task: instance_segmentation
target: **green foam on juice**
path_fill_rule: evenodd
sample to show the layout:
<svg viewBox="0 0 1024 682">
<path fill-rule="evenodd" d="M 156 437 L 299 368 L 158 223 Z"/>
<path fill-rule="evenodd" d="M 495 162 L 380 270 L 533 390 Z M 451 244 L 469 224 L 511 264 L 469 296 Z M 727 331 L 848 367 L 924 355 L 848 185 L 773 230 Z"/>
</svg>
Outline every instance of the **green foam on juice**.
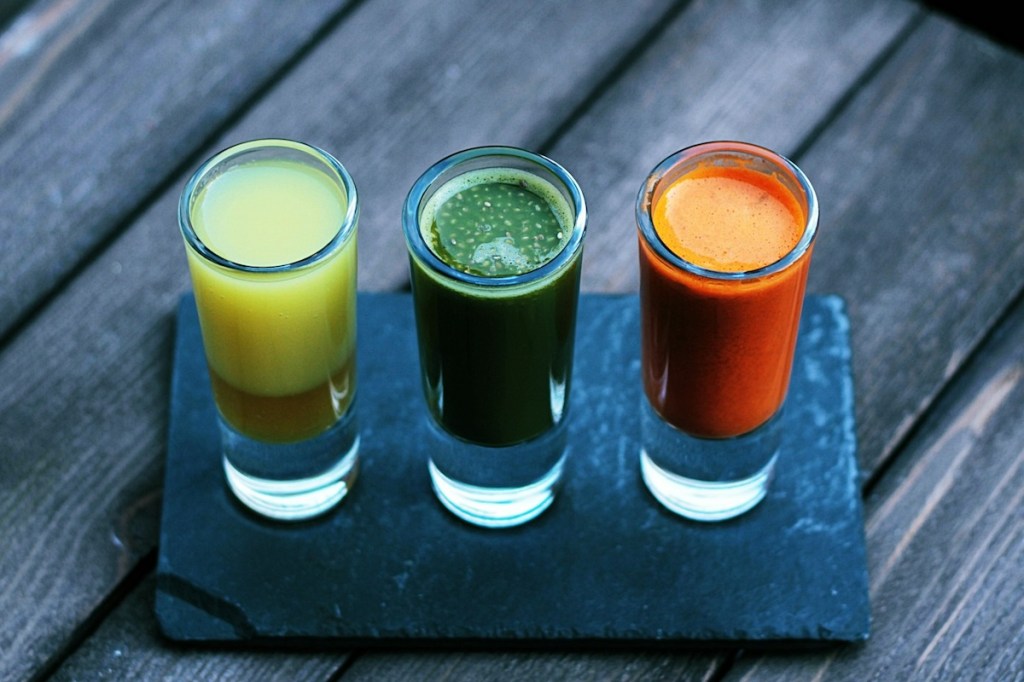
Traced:
<svg viewBox="0 0 1024 682">
<path fill-rule="evenodd" d="M 513 169 L 486 169 L 465 173 L 450 181 L 435 194 L 425 208 L 421 225 L 430 230 L 424 236 L 436 255 L 448 265 L 464 273 L 487 277 L 515 276 L 537 269 L 555 257 L 567 244 L 571 223 L 571 212 L 565 199 L 554 186 L 533 174 Z"/>
</svg>

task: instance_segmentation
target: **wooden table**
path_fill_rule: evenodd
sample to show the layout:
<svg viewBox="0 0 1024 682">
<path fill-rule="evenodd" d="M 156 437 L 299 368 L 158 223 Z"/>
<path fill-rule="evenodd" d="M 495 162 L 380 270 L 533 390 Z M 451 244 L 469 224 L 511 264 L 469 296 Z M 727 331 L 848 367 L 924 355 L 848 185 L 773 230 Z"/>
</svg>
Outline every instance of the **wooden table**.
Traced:
<svg viewBox="0 0 1024 682">
<path fill-rule="evenodd" d="M 1024 60 L 1018 52 L 908 1 L 768 2 L 662 0 L 511 3 L 438 1 L 174 2 L 40 0 L 0 4 L 0 469 L 0 678 L 117 679 L 850 679 L 1024 679 Z M 399 207 L 411 182 L 432 162 L 457 149 L 493 142 L 543 151 L 570 168 L 585 189 L 591 211 L 583 289 L 631 292 L 638 287 L 632 202 L 644 174 L 668 153 L 699 140 L 737 137 L 779 150 L 801 165 L 817 188 L 823 213 L 810 288 L 845 296 L 851 313 L 858 427 L 874 628 L 867 644 L 765 656 L 747 650 L 411 651 L 265 650 L 177 645 L 159 635 L 153 603 L 175 304 L 189 284 L 174 208 L 186 176 L 211 153 L 236 141 L 269 135 L 302 139 L 335 152 L 355 177 L 364 200 L 360 234 L 360 288 L 399 291 L 408 282 Z"/>
</svg>

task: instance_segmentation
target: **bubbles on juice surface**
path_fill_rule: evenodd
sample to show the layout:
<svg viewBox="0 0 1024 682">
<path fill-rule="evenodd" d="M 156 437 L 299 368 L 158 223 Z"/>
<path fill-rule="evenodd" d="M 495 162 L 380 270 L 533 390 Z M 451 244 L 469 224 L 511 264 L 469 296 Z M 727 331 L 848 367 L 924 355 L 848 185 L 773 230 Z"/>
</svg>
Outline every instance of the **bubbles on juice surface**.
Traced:
<svg viewBox="0 0 1024 682">
<path fill-rule="evenodd" d="M 431 226 L 431 242 L 438 257 L 455 269 L 471 274 L 483 276 L 512 276 L 532 271 L 552 259 L 567 242 L 567 231 L 549 201 L 533 191 L 525 179 L 511 181 L 491 180 L 469 185 L 453 193 L 436 210 Z"/>
</svg>

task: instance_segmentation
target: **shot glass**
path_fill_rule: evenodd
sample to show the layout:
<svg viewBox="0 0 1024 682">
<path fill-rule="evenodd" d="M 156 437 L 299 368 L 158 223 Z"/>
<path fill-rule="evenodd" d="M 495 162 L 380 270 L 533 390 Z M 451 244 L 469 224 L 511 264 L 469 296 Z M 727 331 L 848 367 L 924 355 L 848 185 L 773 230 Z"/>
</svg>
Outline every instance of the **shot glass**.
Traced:
<svg viewBox="0 0 1024 682">
<path fill-rule="evenodd" d="M 403 211 L 403 227 L 409 253 L 423 392 L 428 409 L 431 453 L 428 465 L 434 491 L 445 507 L 463 520 L 482 527 L 510 527 L 533 519 L 551 505 L 562 476 L 567 449 L 567 421 L 583 241 L 587 219 L 584 197 L 576 181 L 564 168 L 542 156 L 513 147 L 483 147 L 461 151 L 438 162 L 417 179 L 408 196 Z"/>
<path fill-rule="evenodd" d="M 327 511 L 344 497 L 357 477 L 359 440 L 355 408 L 356 376 L 356 236 L 359 206 L 355 185 L 345 168 L 328 153 L 306 144 L 285 140 L 254 140 L 224 150 L 201 165 L 185 186 L 177 213 L 184 240 L 218 418 L 227 484 L 241 503 L 263 516 L 283 520 L 301 520 Z"/>
<path fill-rule="evenodd" d="M 641 473 L 649 491 L 669 510 L 692 520 L 713 521 L 729 519 L 751 509 L 765 497 L 786 435 L 781 427 L 807 278 L 818 221 L 816 193 L 802 171 L 789 160 L 769 150 L 743 142 L 707 142 L 674 153 L 654 168 L 639 192 L 635 208 L 639 239 L 642 373 L 644 392 L 641 409 Z"/>
</svg>

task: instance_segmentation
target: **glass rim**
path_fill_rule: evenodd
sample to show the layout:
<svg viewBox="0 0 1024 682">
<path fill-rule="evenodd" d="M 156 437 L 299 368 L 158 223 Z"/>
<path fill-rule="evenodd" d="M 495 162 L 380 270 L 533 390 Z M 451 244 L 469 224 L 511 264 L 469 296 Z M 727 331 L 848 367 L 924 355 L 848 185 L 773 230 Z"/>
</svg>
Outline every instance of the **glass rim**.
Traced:
<svg viewBox="0 0 1024 682">
<path fill-rule="evenodd" d="M 178 217 L 179 227 L 189 247 L 209 262 L 231 270 L 250 273 L 275 273 L 299 270 L 321 262 L 346 243 L 355 230 L 359 215 L 359 201 L 355 183 L 345 167 L 333 156 L 321 148 L 299 141 L 283 138 L 261 138 L 238 143 L 225 148 L 212 156 L 199 166 L 186 183 L 178 202 Z M 250 265 L 231 260 L 216 253 L 200 239 L 193 226 L 191 213 L 196 192 L 204 178 L 221 164 L 244 154 L 264 149 L 288 149 L 302 153 L 316 159 L 336 173 L 347 202 L 345 216 L 331 240 L 318 250 L 309 255 L 294 261 L 277 265 L 261 266 Z"/>
<path fill-rule="evenodd" d="M 427 169 L 412 186 L 404 202 L 402 220 L 407 246 L 414 257 L 437 275 L 469 285 L 492 288 L 503 288 L 526 284 L 543 279 L 560 270 L 574 259 L 581 249 L 587 222 L 587 209 L 582 190 L 576 180 L 563 166 L 543 155 L 520 148 L 509 146 L 481 146 L 466 149 L 446 156 Z M 555 256 L 537 268 L 521 274 L 490 277 L 463 272 L 446 263 L 431 249 L 420 228 L 420 212 L 427 193 L 445 172 L 465 162 L 489 157 L 500 158 L 505 157 L 530 162 L 547 170 L 562 184 L 569 194 L 573 219 L 568 240 Z"/>
<path fill-rule="evenodd" d="M 662 160 L 645 179 L 639 190 L 635 204 L 635 213 L 638 230 L 646 244 L 663 260 L 679 269 L 704 278 L 729 281 L 753 280 L 783 271 L 801 259 L 809 250 L 816 236 L 819 219 L 819 210 L 815 190 L 802 170 L 788 158 L 767 148 L 751 143 L 727 140 L 703 142 L 683 148 Z M 651 212 L 654 193 L 663 177 L 673 168 L 682 162 L 712 156 L 717 154 L 746 156 L 759 158 L 789 174 L 803 193 L 806 204 L 806 217 L 802 234 L 796 245 L 778 260 L 756 269 L 741 271 L 725 271 L 706 268 L 686 260 L 671 250 L 664 242 L 654 227 Z"/>
</svg>

